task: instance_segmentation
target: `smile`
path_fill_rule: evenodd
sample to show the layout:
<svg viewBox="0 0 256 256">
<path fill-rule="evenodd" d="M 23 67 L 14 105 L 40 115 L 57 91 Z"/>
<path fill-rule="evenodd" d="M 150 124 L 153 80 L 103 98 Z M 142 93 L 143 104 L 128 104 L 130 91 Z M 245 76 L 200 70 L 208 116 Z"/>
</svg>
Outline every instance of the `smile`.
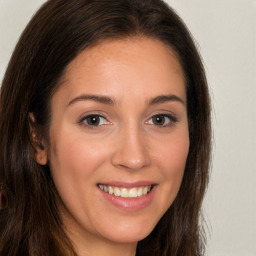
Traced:
<svg viewBox="0 0 256 256">
<path fill-rule="evenodd" d="M 98 187 L 103 191 L 111 195 L 114 195 L 118 197 L 127 198 L 134 198 L 141 197 L 146 195 L 151 191 L 153 186 L 152 185 L 148 186 L 135 187 L 131 188 L 118 187 L 102 185 L 103 184 L 99 184 Z"/>
</svg>

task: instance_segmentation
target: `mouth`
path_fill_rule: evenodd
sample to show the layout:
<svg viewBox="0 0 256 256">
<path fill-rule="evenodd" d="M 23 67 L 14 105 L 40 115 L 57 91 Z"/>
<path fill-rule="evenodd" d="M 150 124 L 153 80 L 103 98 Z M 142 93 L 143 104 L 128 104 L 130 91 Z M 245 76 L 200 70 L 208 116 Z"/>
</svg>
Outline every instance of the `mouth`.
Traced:
<svg viewBox="0 0 256 256">
<path fill-rule="evenodd" d="M 113 195 L 117 197 L 126 198 L 138 198 L 147 195 L 153 189 L 153 185 L 143 186 L 129 188 L 113 186 L 108 185 L 98 184 L 98 186 L 101 190 L 110 195 Z"/>
</svg>

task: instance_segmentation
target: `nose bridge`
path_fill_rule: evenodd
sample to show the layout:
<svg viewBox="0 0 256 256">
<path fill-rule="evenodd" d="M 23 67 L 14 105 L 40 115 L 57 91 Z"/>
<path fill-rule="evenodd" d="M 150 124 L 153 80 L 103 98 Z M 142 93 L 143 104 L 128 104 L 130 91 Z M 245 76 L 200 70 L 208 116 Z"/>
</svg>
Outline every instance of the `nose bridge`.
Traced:
<svg viewBox="0 0 256 256">
<path fill-rule="evenodd" d="M 119 132 L 118 144 L 117 149 L 113 157 L 113 164 L 117 166 L 127 168 L 131 170 L 137 170 L 142 168 L 150 164 L 150 158 L 147 146 L 146 137 L 144 132 L 142 128 L 137 124 L 133 122 L 130 122 L 122 127 Z"/>
</svg>

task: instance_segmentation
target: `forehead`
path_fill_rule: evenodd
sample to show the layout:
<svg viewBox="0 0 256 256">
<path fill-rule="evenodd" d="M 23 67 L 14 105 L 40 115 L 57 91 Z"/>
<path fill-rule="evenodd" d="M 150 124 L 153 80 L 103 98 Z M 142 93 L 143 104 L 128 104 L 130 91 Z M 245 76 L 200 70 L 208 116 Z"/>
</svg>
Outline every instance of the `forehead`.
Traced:
<svg viewBox="0 0 256 256">
<path fill-rule="evenodd" d="M 93 93 L 108 94 L 114 91 L 124 92 L 127 96 L 129 93 L 148 96 L 151 94 L 169 94 L 171 91 L 185 97 L 185 84 L 183 71 L 180 63 L 174 51 L 163 43 L 155 39 L 144 37 L 133 37 L 124 39 L 105 41 L 82 52 L 68 65 L 63 76 L 61 88 L 66 90 L 69 97 L 74 97 L 74 94 L 84 93 L 84 89 L 88 93 Z"/>
<path fill-rule="evenodd" d="M 130 61 L 134 62 L 137 61 L 147 61 L 151 62 L 153 60 L 158 61 L 157 65 L 161 64 L 168 67 L 171 66 L 175 71 L 181 75 L 183 75 L 183 70 L 179 61 L 179 57 L 171 47 L 160 41 L 156 39 L 142 36 L 138 37 L 132 37 L 121 39 L 106 40 L 100 43 L 86 49 L 79 54 L 67 67 L 63 78 L 68 78 L 73 69 L 77 69 L 80 65 L 84 65 L 86 60 L 87 64 L 83 67 L 93 67 L 95 63 L 99 64 L 99 61 L 105 60 L 106 62 L 103 64 L 110 64 L 108 61 L 115 59 L 117 61 L 123 61 L 121 62 Z"/>
</svg>

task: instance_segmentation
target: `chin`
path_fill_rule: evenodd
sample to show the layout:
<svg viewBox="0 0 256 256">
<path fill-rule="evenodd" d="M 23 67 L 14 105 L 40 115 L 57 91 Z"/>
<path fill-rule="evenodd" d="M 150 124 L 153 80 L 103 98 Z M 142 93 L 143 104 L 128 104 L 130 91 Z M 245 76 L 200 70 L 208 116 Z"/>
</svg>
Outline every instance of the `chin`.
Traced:
<svg viewBox="0 0 256 256">
<path fill-rule="evenodd" d="M 102 230 L 101 234 L 105 237 L 114 242 L 119 243 L 134 243 L 142 240 L 146 238 L 153 230 L 157 223 L 152 223 L 152 220 L 146 223 L 143 220 L 143 223 L 120 223 L 118 224 L 110 230 Z"/>
</svg>

